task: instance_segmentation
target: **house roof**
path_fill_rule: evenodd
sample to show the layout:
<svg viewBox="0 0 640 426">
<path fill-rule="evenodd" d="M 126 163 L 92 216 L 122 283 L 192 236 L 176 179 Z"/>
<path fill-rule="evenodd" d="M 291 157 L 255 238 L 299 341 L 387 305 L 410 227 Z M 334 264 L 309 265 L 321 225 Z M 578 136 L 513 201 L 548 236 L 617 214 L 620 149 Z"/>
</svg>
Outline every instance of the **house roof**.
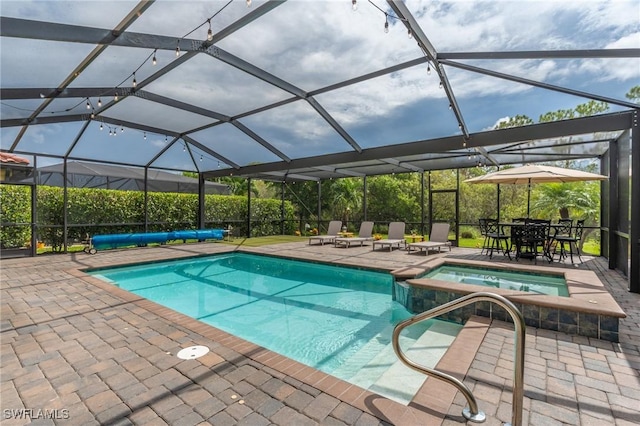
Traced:
<svg viewBox="0 0 640 426">
<path fill-rule="evenodd" d="M 129 167 L 73 161 L 68 161 L 67 166 L 68 186 L 74 187 L 131 190 L 144 190 L 145 172 L 142 168 Z M 159 170 L 148 170 L 147 174 L 148 190 L 156 192 L 177 192 L 198 193 L 198 179 Z M 63 186 L 64 163 L 38 168 L 39 184 L 53 186 Z M 226 185 L 214 182 L 205 181 L 205 194 L 229 194 L 231 189 Z"/>
<path fill-rule="evenodd" d="M 13 164 L 30 164 L 30 161 L 27 159 L 14 154 L 2 152 L 0 152 L 0 163 Z"/>
</svg>

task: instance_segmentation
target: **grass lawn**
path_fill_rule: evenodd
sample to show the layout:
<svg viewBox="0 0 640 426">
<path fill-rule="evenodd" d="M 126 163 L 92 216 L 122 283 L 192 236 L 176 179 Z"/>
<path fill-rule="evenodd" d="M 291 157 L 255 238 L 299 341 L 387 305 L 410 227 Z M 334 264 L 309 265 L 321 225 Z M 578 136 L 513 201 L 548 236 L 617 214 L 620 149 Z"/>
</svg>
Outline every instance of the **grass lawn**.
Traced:
<svg viewBox="0 0 640 426">
<path fill-rule="evenodd" d="M 237 237 L 230 241 L 223 240 L 221 243 L 234 245 L 238 245 L 250 247 L 256 247 L 273 244 L 308 241 L 308 237 L 297 236 L 293 235 L 275 235 L 273 236 L 269 236 L 246 238 L 241 237 Z"/>
<path fill-rule="evenodd" d="M 581 250 L 581 253 L 590 255 L 599 256 L 600 252 L 600 246 L 599 242 L 593 239 L 589 239 L 585 241 L 584 245 Z M 483 243 L 484 238 L 466 239 L 460 238 L 459 243 L 459 247 L 474 248 L 481 248 Z"/>
<path fill-rule="evenodd" d="M 307 242 L 309 238 L 305 236 L 285 235 L 268 236 L 247 238 L 237 237 L 230 241 L 223 240 L 216 243 L 250 247 L 257 247 L 274 244 L 296 242 Z M 461 238 L 458 246 L 468 248 L 482 248 L 483 238 L 475 238 L 465 239 Z M 599 255 L 600 246 L 598 242 L 591 239 L 585 242 L 584 247 L 582 251 L 584 254 Z M 68 252 L 79 252 L 83 250 L 84 245 L 73 245 L 68 247 Z M 38 248 L 38 254 L 51 253 L 51 247 Z M 168 244 L 183 244 L 182 241 L 173 241 Z M 386 234 L 381 236 L 386 239 Z M 195 242 L 194 239 L 188 242 Z"/>
<path fill-rule="evenodd" d="M 468 238 L 470 239 L 460 238 L 459 241 L 459 247 L 472 248 L 481 248 L 484 241 L 483 237 L 479 238 Z"/>
<path fill-rule="evenodd" d="M 292 235 L 256 237 L 250 239 L 242 238 L 236 238 L 230 241 L 222 240 L 215 243 L 220 243 L 234 245 L 240 245 L 250 247 L 257 247 L 265 245 L 292 242 L 307 241 L 305 237 L 300 237 Z M 78 244 L 68 246 L 68 253 L 82 252 L 85 246 Z M 51 254 L 52 250 L 50 246 L 45 246 L 45 247 L 37 249 L 37 254 Z M 179 244 L 184 244 L 181 240 L 179 241 L 170 241 L 168 245 Z M 188 243 L 193 243 L 197 240 L 187 240 Z M 159 246 L 159 244 L 149 244 L 149 246 Z"/>
</svg>

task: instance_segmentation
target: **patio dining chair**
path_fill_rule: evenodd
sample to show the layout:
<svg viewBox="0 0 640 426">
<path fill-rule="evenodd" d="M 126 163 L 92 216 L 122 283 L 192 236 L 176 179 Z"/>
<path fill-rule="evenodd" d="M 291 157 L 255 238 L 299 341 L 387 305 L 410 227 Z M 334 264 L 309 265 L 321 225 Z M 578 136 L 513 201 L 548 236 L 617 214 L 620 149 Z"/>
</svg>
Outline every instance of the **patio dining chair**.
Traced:
<svg viewBox="0 0 640 426">
<path fill-rule="evenodd" d="M 566 235 L 556 237 L 556 239 L 561 248 L 559 257 L 558 261 L 565 259 L 567 255 L 567 251 L 564 247 L 565 242 L 568 246 L 568 250 L 570 258 L 572 264 L 574 264 L 573 256 L 574 248 L 581 263 L 583 263 L 579 247 L 580 242 L 582 238 L 584 227 L 585 220 L 578 220 L 575 227 Z"/>
<path fill-rule="evenodd" d="M 498 223 L 497 219 L 486 219 L 486 227 L 489 246 L 488 250 L 490 259 L 492 258 L 494 250 L 501 251 L 511 259 L 509 242 L 510 240 L 510 236 L 504 232 L 504 228 Z"/>
<path fill-rule="evenodd" d="M 550 237 L 549 246 L 549 250 L 553 257 L 559 250 L 559 260 L 563 259 L 566 255 L 565 244 L 568 244 L 565 238 L 570 237 L 573 226 L 573 219 L 559 219 L 557 224 L 554 224 L 552 230 L 552 234 Z"/>
<path fill-rule="evenodd" d="M 488 251 L 490 247 L 489 244 L 488 229 L 487 222 L 489 219 L 484 218 L 480 218 L 479 221 L 479 227 L 481 235 L 484 239 L 483 240 L 481 254 L 485 254 L 484 253 L 486 249 Z"/>
<path fill-rule="evenodd" d="M 516 258 L 526 258 L 533 259 L 535 264 L 537 264 L 537 258 L 540 256 L 546 257 L 551 263 L 551 259 L 549 256 L 548 245 L 550 221 L 541 221 L 528 221 L 522 228 L 521 233 L 518 237 L 518 245 Z"/>
</svg>

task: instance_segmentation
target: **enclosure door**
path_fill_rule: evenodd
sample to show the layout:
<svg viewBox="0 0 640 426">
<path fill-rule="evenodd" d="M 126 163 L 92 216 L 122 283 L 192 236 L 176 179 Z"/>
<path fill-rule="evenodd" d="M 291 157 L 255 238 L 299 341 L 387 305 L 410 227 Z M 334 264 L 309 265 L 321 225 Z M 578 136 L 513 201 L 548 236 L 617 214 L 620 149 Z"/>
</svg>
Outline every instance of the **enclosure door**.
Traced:
<svg viewBox="0 0 640 426">
<path fill-rule="evenodd" d="M 459 206 L 458 201 L 458 190 L 432 190 L 430 193 L 430 205 L 429 214 L 431 227 L 433 223 L 442 222 L 450 223 L 450 234 L 455 235 L 454 240 L 454 245 L 458 246 L 458 210 Z"/>
</svg>

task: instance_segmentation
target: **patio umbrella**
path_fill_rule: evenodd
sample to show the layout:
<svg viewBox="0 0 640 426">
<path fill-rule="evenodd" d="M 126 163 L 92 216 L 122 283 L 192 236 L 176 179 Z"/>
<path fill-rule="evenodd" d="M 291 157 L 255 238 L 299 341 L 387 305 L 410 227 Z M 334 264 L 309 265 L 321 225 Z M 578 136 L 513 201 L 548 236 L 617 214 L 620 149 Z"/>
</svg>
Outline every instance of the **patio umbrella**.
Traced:
<svg viewBox="0 0 640 426">
<path fill-rule="evenodd" d="M 550 166 L 538 165 L 526 165 L 524 166 L 502 170 L 466 180 L 464 182 L 475 184 L 487 183 L 528 184 L 527 203 L 527 215 L 529 217 L 531 185 L 533 183 L 542 183 L 587 181 L 608 179 L 607 176 L 571 169 Z"/>
</svg>

